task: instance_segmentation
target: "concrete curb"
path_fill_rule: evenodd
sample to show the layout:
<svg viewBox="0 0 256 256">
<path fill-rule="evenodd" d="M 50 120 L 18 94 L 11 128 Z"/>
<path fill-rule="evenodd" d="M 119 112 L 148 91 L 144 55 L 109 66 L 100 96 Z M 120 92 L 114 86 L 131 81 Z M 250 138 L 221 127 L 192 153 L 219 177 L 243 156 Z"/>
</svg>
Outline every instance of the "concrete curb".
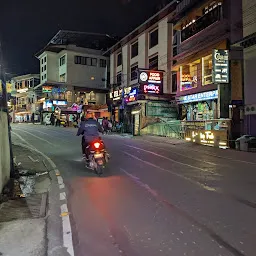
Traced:
<svg viewBox="0 0 256 256">
<path fill-rule="evenodd" d="M 48 190 L 48 195 L 44 200 L 46 214 L 46 238 L 47 256 L 74 256 L 74 252 L 71 227 L 69 215 L 67 205 L 67 201 L 66 196 L 62 200 L 60 195 L 66 193 L 60 191 L 66 188 L 65 187 L 64 183 L 59 171 L 53 161 L 47 156 L 32 145 L 26 141 L 20 136 L 17 133 L 16 136 L 22 141 L 26 144 L 14 143 L 12 144 L 23 147 L 28 149 L 34 151 L 42 156 L 49 164 L 51 168 L 48 172 L 51 182 L 50 186 Z M 42 205 L 42 207 L 42 212 L 44 209 Z"/>
</svg>

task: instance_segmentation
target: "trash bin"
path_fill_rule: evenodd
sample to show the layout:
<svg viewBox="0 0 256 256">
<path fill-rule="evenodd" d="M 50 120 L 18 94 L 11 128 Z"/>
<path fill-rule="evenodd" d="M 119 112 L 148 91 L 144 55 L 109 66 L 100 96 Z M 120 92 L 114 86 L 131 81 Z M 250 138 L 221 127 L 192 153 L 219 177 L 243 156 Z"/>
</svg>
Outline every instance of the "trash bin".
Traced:
<svg viewBox="0 0 256 256">
<path fill-rule="evenodd" d="M 243 136 L 237 139 L 235 143 L 236 143 L 236 149 L 239 150 L 243 151 L 248 152 L 248 143 L 250 140 L 251 136 L 249 135 L 243 135 Z"/>
<path fill-rule="evenodd" d="M 240 140 L 238 138 L 235 142 L 235 146 L 236 150 L 240 150 Z"/>
<path fill-rule="evenodd" d="M 248 152 L 248 140 L 246 138 L 242 138 L 240 141 L 240 150 L 243 151 Z"/>
</svg>

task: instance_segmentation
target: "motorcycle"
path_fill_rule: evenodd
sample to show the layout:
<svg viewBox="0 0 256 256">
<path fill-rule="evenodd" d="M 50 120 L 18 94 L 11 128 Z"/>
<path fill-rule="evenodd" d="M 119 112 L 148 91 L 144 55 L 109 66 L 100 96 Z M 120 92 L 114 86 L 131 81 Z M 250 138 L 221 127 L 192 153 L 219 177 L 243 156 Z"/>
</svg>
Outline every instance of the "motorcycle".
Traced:
<svg viewBox="0 0 256 256">
<path fill-rule="evenodd" d="M 100 176 L 104 174 L 104 169 L 105 169 L 107 164 L 109 161 L 110 157 L 105 148 L 105 146 L 102 140 L 98 139 L 90 143 L 86 148 L 86 149 L 88 153 L 88 164 L 87 168 L 94 170 L 97 175 Z"/>
</svg>

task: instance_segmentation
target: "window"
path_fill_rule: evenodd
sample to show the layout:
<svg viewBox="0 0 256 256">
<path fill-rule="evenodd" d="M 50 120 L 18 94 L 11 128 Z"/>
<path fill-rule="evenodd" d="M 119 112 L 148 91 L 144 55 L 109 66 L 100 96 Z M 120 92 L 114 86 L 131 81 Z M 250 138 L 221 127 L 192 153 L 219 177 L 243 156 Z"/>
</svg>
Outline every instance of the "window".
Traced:
<svg viewBox="0 0 256 256">
<path fill-rule="evenodd" d="M 149 34 L 149 48 L 151 48 L 157 45 L 158 43 L 158 29 L 155 30 Z"/>
<path fill-rule="evenodd" d="M 42 66 L 42 72 L 44 72 L 44 66 Z"/>
<path fill-rule="evenodd" d="M 135 81 L 134 80 L 138 79 L 138 74 L 137 70 L 138 68 L 138 64 L 137 64 L 131 67 L 131 81 Z"/>
<path fill-rule="evenodd" d="M 66 74 L 62 74 L 61 76 L 60 74 L 60 78 L 59 81 L 62 82 L 66 82 Z"/>
<path fill-rule="evenodd" d="M 82 60 L 82 57 L 80 56 L 75 56 L 75 61 L 74 59 L 75 64 L 81 64 Z"/>
<path fill-rule="evenodd" d="M 117 66 L 123 65 L 122 64 L 122 53 L 119 53 L 117 56 Z"/>
<path fill-rule="evenodd" d="M 212 68 L 213 70 L 212 61 L 212 55 L 208 55 L 210 56 L 207 56 L 203 58 L 202 59 L 202 71 L 203 81 L 202 85 L 205 85 L 212 84 Z"/>
<path fill-rule="evenodd" d="M 65 55 L 63 56 L 59 59 L 59 66 L 61 66 L 65 64 L 66 62 L 66 56 Z"/>
<path fill-rule="evenodd" d="M 191 89 L 197 87 L 200 83 L 201 85 L 201 63 L 200 59 L 191 63 L 180 67 L 180 90 L 182 91 Z"/>
<path fill-rule="evenodd" d="M 89 61 L 89 58 L 83 57 L 81 57 L 81 64 L 84 65 L 88 65 Z"/>
<path fill-rule="evenodd" d="M 46 74 L 44 74 L 44 79 L 46 79 Z"/>
<path fill-rule="evenodd" d="M 46 63 L 46 55 L 44 58 L 44 62 Z"/>
<path fill-rule="evenodd" d="M 133 58 L 137 56 L 138 56 L 138 42 L 137 42 L 131 45 L 131 58 Z"/>
<path fill-rule="evenodd" d="M 158 55 L 157 54 L 156 56 L 149 58 L 149 69 L 152 70 L 158 70 Z"/>
<path fill-rule="evenodd" d="M 107 65 L 107 61 L 104 59 L 100 59 L 100 67 L 106 67 Z"/>
<path fill-rule="evenodd" d="M 44 58 L 41 59 L 41 64 L 45 63 L 44 62 Z"/>
<path fill-rule="evenodd" d="M 97 66 L 97 58 L 93 58 L 81 56 L 75 56 L 74 62 L 76 63 L 74 64 L 78 64 L 92 66 Z"/>
<path fill-rule="evenodd" d="M 97 66 L 97 58 L 91 58 L 91 66 Z"/>
<path fill-rule="evenodd" d="M 122 83 L 122 74 L 120 73 L 118 74 L 117 75 L 117 84 L 119 87 Z"/>
<path fill-rule="evenodd" d="M 46 71 L 46 64 L 44 67 L 44 71 Z"/>
<path fill-rule="evenodd" d="M 41 80 L 44 80 L 44 76 L 43 77 L 42 75 Z"/>
</svg>

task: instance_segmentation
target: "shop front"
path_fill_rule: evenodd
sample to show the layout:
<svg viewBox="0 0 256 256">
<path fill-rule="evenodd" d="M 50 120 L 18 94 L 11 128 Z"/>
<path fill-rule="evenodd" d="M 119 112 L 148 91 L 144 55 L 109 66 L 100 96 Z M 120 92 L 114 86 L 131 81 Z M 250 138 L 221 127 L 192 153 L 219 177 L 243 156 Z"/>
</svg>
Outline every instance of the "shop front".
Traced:
<svg viewBox="0 0 256 256">
<path fill-rule="evenodd" d="M 177 102 L 181 111 L 180 115 L 181 119 L 182 129 L 181 128 L 182 137 L 188 141 L 194 142 L 200 144 L 219 147 L 229 147 L 229 140 L 231 120 L 223 118 L 219 118 L 219 108 L 220 110 L 219 102 L 220 104 L 219 90 L 214 90 L 178 97 Z"/>
</svg>

